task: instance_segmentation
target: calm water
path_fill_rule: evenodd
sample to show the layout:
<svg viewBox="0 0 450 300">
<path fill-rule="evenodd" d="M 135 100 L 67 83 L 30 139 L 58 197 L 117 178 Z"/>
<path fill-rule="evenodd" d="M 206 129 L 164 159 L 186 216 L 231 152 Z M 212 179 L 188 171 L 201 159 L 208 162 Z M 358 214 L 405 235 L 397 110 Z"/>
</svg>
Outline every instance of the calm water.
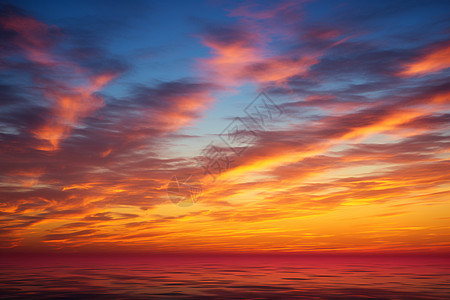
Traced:
<svg viewBox="0 0 450 300">
<path fill-rule="evenodd" d="M 44 256 L 3 256 L 0 260 L 1 273 L 0 278 L 0 298 L 16 299 L 70 298 L 115 299 L 450 299 L 450 266 L 448 257 L 404 257 L 300 256 L 262 256 L 258 255 L 202 256 L 169 255 L 163 256 L 110 256 L 98 255 L 45 257 Z"/>
</svg>

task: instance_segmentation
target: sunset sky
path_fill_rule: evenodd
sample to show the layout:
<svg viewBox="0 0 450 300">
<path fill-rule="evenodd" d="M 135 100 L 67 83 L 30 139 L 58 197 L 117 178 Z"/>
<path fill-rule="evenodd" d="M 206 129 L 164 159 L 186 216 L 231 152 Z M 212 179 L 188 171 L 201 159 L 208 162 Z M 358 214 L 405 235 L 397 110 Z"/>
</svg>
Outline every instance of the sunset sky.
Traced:
<svg viewBox="0 0 450 300">
<path fill-rule="evenodd" d="M 0 252 L 280 252 L 338 251 L 343 252 L 449 252 L 450 246 L 450 1 L 117 1 L 15 1 L 1 3 L 0 8 Z M 203 190 L 191 205 L 178 205 L 167 195 L 170 179 L 192 175 Z M 247 108 L 257 96 L 267 97 L 274 114 L 259 128 Z M 202 166 L 211 148 L 231 159 L 230 165 L 212 176 Z M 248 143 L 235 148 L 226 143 L 227 130 L 241 121 Z"/>
</svg>

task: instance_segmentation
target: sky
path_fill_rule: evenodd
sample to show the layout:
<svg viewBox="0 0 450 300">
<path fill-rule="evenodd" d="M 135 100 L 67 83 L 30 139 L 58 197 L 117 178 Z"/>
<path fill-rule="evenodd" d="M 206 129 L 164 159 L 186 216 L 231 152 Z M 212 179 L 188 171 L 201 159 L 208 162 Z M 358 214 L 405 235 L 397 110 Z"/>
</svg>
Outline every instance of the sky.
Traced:
<svg viewBox="0 0 450 300">
<path fill-rule="evenodd" d="M 450 139 L 450 2 L 444 1 L 26 1 L 0 2 L 0 252 L 214 252 L 448 252 L 450 248 Z"/>
</svg>

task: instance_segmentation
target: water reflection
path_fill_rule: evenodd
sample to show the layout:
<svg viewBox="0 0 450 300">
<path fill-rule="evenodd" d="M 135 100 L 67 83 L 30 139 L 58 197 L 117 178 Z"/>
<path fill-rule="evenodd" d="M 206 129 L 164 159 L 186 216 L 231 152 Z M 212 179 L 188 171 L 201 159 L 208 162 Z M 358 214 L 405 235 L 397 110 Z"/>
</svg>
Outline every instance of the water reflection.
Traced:
<svg viewBox="0 0 450 300">
<path fill-rule="evenodd" d="M 3 297 L 11 299 L 18 298 L 37 299 L 50 298 L 143 299 L 450 299 L 450 265 L 444 257 L 388 257 L 272 256 L 237 255 L 231 256 L 135 256 L 131 257 L 117 256 L 75 256 L 44 257 L 34 256 L 2 258 L 1 263 L 0 287 Z"/>
</svg>

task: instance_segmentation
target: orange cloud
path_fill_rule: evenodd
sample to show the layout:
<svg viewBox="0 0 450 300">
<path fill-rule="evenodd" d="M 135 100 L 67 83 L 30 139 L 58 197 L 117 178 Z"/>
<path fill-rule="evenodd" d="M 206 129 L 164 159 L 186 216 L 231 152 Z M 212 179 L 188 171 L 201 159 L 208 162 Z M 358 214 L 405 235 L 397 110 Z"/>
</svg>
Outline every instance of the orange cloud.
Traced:
<svg viewBox="0 0 450 300">
<path fill-rule="evenodd" d="M 229 27 L 208 29 L 202 37 L 203 44 L 211 49 L 212 58 L 201 59 L 201 68 L 209 77 L 228 87 L 240 86 L 249 81 L 262 85 L 271 84 L 282 85 L 294 76 L 302 77 L 307 75 L 311 67 L 320 62 L 320 58 L 329 49 L 353 37 L 347 37 L 340 40 L 335 40 L 342 35 L 342 31 L 334 28 L 314 28 L 303 34 L 296 26 L 302 16 L 301 9 L 302 2 L 288 2 L 279 3 L 270 8 L 255 10 L 260 5 L 244 5 L 232 11 L 229 16 L 238 17 L 239 21 L 234 25 Z M 281 51 L 273 45 L 274 41 L 282 41 L 287 38 L 296 41 L 295 49 Z M 301 43 L 309 43 L 321 46 L 311 48 L 300 46 Z"/>
<path fill-rule="evenodd" d="M 264 40 L 268 40 L 267 37 L 259 37 L 259 41 L 249 45 L 246 41 L 240 41 L 228 43 L 218 43 L 212 40 L 204 39 L 203 43 L 212 49 L 213 57 L 208 59 L 201 60 L 206 73 L 212 74 L 216 80 L 224 84 L 233 86 L 240 85 L 245 81 L 249 80 L 257 83 L 282 82 L 291 77 L 297 75 L 305 75 L 308 71 L 310 67 L 318 62 L 318 57 L 322 56 L 322 52 L 318 52 L 313 54 L 305 54 L 294 57 L 270 54 L 270 52 L 266 49 Z"/>
<path fill-rule="evenodd" d="M 400 76 L 410 77 L 413 76 L 424 76 L 430 73 L 438 72 L 445 69 L 450 68 L 450 43 L 444 43 L 435 48 L 430 50 L 426 53 L 417 59 L 415 62 L 409 63 L 404 66 L 404 70 L 399 73 Z"/>
<path fill-rule="evenodd" d="M 115 74 L 101 74 L 88 79 L 87 85 L 79 87 L 67 87 L 62 90 L 49 88 L 44 93 L 48 99 L 52 100 L 53 105 L 51 110 L 52 114 L 51 119 L 47 121 L 45 125 L 32 131 L 40 139 L 47 142 L 37 147 L 40 150 L 45 150 L 50 151 L 57 150 L 61 141 L 69 136 L 72 128 L 77 125 L 81 119 L 89 115 L 103 106 L 103 99 L 94 93 L 101 90 L 106 84 L 116 76 Z"/>
<path fill-rule="evenodd" d="M 104 73 L 96 75 L 92 75 L 85 69 L 52 53 L 53 47 L 57 42 L 55 32 L 59 32 L 56 26 L 49 26 L 32 18 L 16 14 L 12 14 L 0 19 L 0 24 L 4 29 L 15 33 L 15 37 L 12 42 L 21 50 L 28 59 L 53 73 L 55 80 L 34 79 L 36 83 L 43 87 L 43 93 L 51 105 L 51 116 L 41 127 L 32 130 L 36 137 L 44 142 L 36 148 L 48 151 L 57 150 L 61 141 L 69 136 L 71 129 L 75 126 L 84 118 L 103 106 L 103 99 L 95 94 L 118 75 L 113 73 Z M 82 81 L 87 82 L 80 85 L 67 83 L 71 81 Z M 67 78 L 68 73 L 73 78 Z"/>
</svg>

